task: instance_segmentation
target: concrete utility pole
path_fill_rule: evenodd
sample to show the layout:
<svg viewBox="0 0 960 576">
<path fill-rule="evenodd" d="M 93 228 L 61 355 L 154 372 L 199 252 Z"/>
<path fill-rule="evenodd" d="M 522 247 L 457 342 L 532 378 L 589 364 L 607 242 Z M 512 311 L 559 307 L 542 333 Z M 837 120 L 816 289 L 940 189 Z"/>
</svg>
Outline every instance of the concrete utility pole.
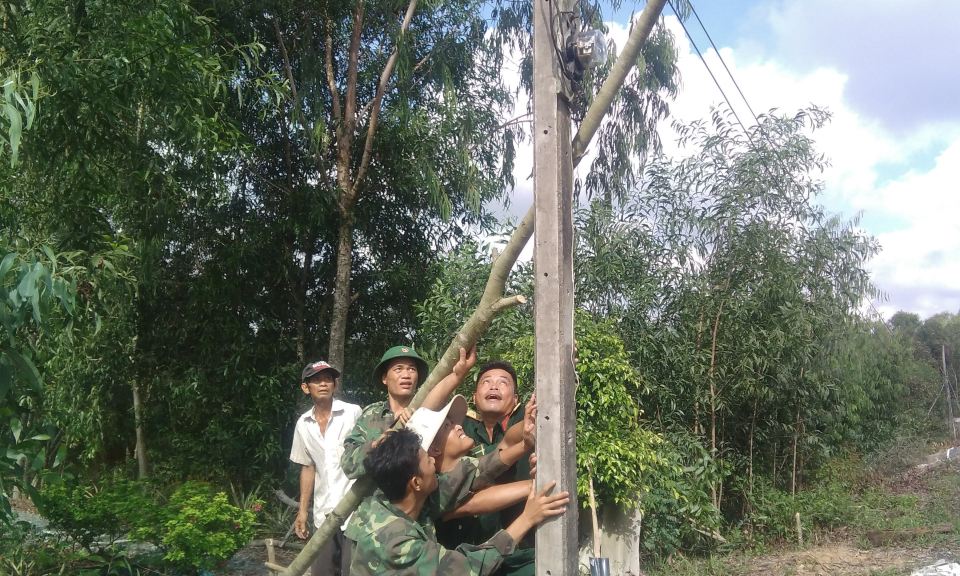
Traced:
<svg viewBox="0 0 960 576">
<path fill-rule="evenodd" d="M 942 345 L 942 367 L 944 379 L 944 386 L 946 395 L 946 399 L 948 419 L 948 425 L 952 440 L 956 440 L 956 427 L 954 419 L 951 389 L 948 376 L 945 355 L 945 345 Z"/>
<path fill-rule="evenodd" d="M 557 47 L 562 45 L 568 31 L 568 19 L 560 14 L 574 11 L 574 0 L 533 0 L 533 116 L 535 239 L 534 258 L 535 280 L 535 366 L 538 409 L 537 489 L 556 479 L 559 491 L 568 490 L 571 498 L 566 513 L 540 525 L 536 534 L 536 576 L 575 576 L 579 575 L 577 530 L 579 507 L 576 498 L 576 431 L 573 317 L 574 304 L 573 267 L 573 174 L 569 102 L 570 86 L 564 75 Z"/>
</svg>

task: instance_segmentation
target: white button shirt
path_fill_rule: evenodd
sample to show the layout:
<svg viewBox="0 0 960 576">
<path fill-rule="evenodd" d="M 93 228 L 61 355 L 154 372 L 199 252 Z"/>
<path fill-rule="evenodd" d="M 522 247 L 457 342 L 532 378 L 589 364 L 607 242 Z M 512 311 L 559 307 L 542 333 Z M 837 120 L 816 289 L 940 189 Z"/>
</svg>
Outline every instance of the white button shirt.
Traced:
<svg viewBox="0 0 960 576">
<path fill-rule="evenodd" d="M 331 413 L 325 434 L 321 434 L 318 421 L 314 418 L 313 407 L 299 417 L 296 425 L 290 459 L 297 464 L 315 467 L 313 503 L 315 527 L 319 527 L 325 519 L 351 487 L 354 481 L 346 477 L 340 465 L 344 439 L 354 427 L 362 410 L 360 406 L 333 399 Z"/>
</svg>

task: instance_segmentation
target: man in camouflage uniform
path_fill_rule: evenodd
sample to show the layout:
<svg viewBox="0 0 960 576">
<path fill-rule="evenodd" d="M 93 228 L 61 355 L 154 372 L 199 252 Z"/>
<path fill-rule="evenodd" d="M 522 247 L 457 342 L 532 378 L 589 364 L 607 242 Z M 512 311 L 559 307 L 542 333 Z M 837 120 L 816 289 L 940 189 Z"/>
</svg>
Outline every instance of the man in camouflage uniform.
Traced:
<svg viewBox="0 0 960 576">
<path fill-rule="evenodd" d="M 411 430 L 405 429 L 385 436 L 365 457 L 364 466 L 379 489 L 371 501 L 367 515 L 368 529 L 359 537 L 351 565 L 351 576 L 484 576 L 494 573 L 504 556 L 513 552 L 517 542 L 534 526 L 549 517 L 563 513 L 568 494 L 546 495 L 553 485 L 537 494 L 531 489 L 524 512 L 507 529 L 499 531 L 489 540 L 479 545 L 464 545 L 455 550 L 447 550 L 438 544 L 432 523 L 422 524 L 415 519 L 436 516 L 429 508 L 430 496 L 439 488 L 435 462 L 421 446 L 422 439 Z"/>
<path fill-rule="evenodd" d="M 418 387 L 428 376 L 428 366 L 412 347 L 396 346 L 386 351 L 373 373 L 374 380 L 382 383 L 387 389 L 388 399 L 368 405 L 360 415 L 353 429 L 344 440 L 341 467 L 348 478 L 358 478 L 365 473 L 363 461 L 378 440 L 398 421 L 405 424 L 412 414 L 408 407 L 414 396 Z M 436 493 L 437 507 L 450 511 L 472 494 L 471 488 L 479 473 L 478 463 L 474 460 L 443 479 L 442 488 Z M 475 347 L 468 351 L 460 349 L 460 358 L 450 374 L 438 383 L 424 401 L 421 407 L 433 410 L 442 410 L 448 396 L 452 393 L 475 363 Z M 372 497 L 367 497 L 360 504 L 344 530 L 345 537 L 355 543 L 364 529 Z M 494 468 L 500 461 L 490 460 L 490 481 L 507 468 Z"/>
<path fill-rule="evenodd" d="M 516 462 L 532 448 L 534 439 L 535 406 L 532 405 L 529 422 L 524 423 L 528 429 L 525 434 L 518 434 L 517 440 L 500 450 L 492 451 L 481 459 L 466 457 L 469 445 L 454 457 L 446 458 L 447 466 L 435 468 L 434 473 L 437 477 L 438 488 L 429 495 L 428 502 L 418 520 L 425 528 L 432 530 L 435 522 L 445 515 L 457 516 L 498 511 L 504 507 L 517 501 L 514 491 L 502 490 L 464 508 L 465 512 L 458 511 L 478 491 L 488 488 Z M 467 409 L 466 402 L 462 396 L 458 395 L 439 411 L 422 407 L 412 415 L 404 427 L 414 430 L 421 438 L 427 451 L 442 454 L 451 436 L 463 433 L 458 423 L 463 421 Z M 363 500 L 345 530 L 345 537 L 357 543 L 371 529 L 371 508 L 376 498 L 376 494 Z M 373 442 L 374 447 L 385 438 L 386 433 Z"/>
<path fill-rule="evenodd" d="M 463 430 L 474 442 L 475 447 L 471 455 L 478 458 L 495 451 L 510 429 L 525 418 L 517 388 L 517 377 L 515 368 L 508 362 L 501 360 L 492 360 L 482 365 L 477 376 L 477 383 L 473 399 L 477 412 L 468 414 L 463 424 Z M 440 523 L 438 527 L 439 540 L 443 545 L 451 548 L 464 544 L 476 544 L 488 540 L 504 526 L 508 526 L 524 511 L 522 503 L 498 512 L 462 517 Z M 531 576 L 535 573 L 533 533 L 517 545 L 518 549 L 504 560 L 496 576 Z M 521 459 L 497 478 L 496 484 L 503 484 L 530 479 L 530 467 L 526 459 Z"/>
<path fill-rule="evenodd" d="M 428 365 L 412 347 L 396 346 L 386 351 L 373 373 L 374 381 L 381 382 L 387 389 L 387 400 L 374 403 L 364 408 L 354 428 L 344 440 L 341 465 L 348 478 L 358 478 L 364 474 L 363 460 L 375 442 L 398 421 L 405 424 L 411 414 L 409 406 L 420 384 L 428 377 Z M 453 368 L 452 373 L 439 382 L 424 401 L 422 407 L 438 411 L 446 404 L 447 400 L 475 363 L 475 347 L 468 351 L 460 349 L 460 359 Z"/>
</svg>

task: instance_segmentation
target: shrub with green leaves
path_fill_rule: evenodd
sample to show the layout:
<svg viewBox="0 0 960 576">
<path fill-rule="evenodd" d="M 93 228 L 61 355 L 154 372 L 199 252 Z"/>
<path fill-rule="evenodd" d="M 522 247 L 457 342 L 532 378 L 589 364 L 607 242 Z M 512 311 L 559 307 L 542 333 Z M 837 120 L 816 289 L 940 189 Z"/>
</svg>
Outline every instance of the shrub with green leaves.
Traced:
<svg viewBox="0 0 960 576">
<path fill-rule="evenodd" d="M 642 384 L 611 322 L 596 322 L 586 313 L 578 312 L 576 316 L 576 331 L 578 346 L 577 378 L 577 461 L 578 493 L 582 502 L 587 502 L 589 477 L 593 476 L 597 501 L 601 504 L 614 504 L 630 507 L 638 502 L 642 491 L 649 487 L 650 471 L 662 465 L 656 448 L 663 438 L 641 426 L 640 412 L 635 399 Z M 533 382 L 533 337 L 522 337 L 505 356 L 517 369 L 519 381 Z"/>
<path fill-rule="evenodd" d="M 66 533 L 71 539 L 92 552 L 114 542 L 144 523 L 155 522 L 159 517 L 159 508 L 154 498 L 148 494 L 143 485 L 138 482 L 127 481 L 104 487 L 78 485 L 74 483 L 49 486 L 40 491 L 45 505 L 44 512 L 53 527 Z"/>
<path fill-rule="evenodd" d="M 198 571 L 202 569 L 211 569 L 223 563 L 254 537 L 257 513 L 263 502 L 254 502 L 249 509 L 241 509 L 229 503 L 227 495 L 222 492 L 214 493 L 209 485 L 201 482 L 186 482 L 172 495 L 169 502 L 159 515 L 159 523 L 138 528 L 132 535 L 136 539 L 154 542 L 166 551 L 164 559 L 183 571 Z"/>
</svg>

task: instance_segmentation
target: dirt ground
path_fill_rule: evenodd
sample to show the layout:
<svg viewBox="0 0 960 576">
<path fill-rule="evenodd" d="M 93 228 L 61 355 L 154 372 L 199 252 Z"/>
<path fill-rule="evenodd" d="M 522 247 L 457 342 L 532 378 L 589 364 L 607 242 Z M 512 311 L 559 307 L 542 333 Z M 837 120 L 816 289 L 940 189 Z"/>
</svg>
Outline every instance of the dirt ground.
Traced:
<svg viewBox="0 0 960 576">
<path fill-rule="evenodd" d="M 938 560 L 956 561 L 960 556 L 960 550 L 948 550 L 941 548 L 910 548 L 888 547 L 868 549 L 860 549 L 854 544 L 842 543 L 814 547 L 807 550 L 753 557 L 745 566 L 746 570 L 733 572 L 752 576 L 768 575 L 819 576 L 885 574 L 907 574 L 914 569 L 932 564 Z"/>
<path fill-rule="evenodd" d="M 264 564 L 267 560 L 267 551 L 265 545 L 255 545 L 243 548 L 228 562 L 224 571 L 217 571 L 218 576 L 266 576 L 268 571 Z M 275 563 L 284 566 L 290 565 L 300 550 L 275 549 L 276 558 Z"/>
</svg>

